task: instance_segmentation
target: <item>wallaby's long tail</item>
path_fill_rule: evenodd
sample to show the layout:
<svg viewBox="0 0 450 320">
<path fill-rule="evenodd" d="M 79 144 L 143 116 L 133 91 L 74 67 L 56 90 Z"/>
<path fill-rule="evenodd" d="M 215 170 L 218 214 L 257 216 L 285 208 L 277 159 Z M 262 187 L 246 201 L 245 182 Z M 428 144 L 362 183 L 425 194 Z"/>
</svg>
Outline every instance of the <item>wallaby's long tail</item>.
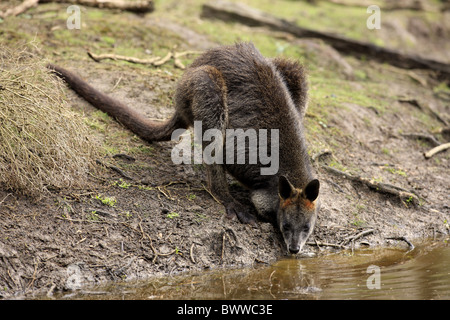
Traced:
<svg viewBox="0 0 450 320">
<path fill-rule="evenodd" d="M 52 64 L 46 66 L 53 71 L 60 77 L 78 94 L 95 107 L 108 114 L 134 133 L 144 140 L 149 142 L 154 141 L 167 141 L 171 139 L 172 132 L 176 129 L 181 128 L 185 129 L 189 126 L 175 113 L 172 118 L 164 122 L 157 122 L 146 119 L 143 115 L 124 104 L 111 98 L 105 94 L 97 90 L 88 84 L 81 78 L 70 71 Z"/>
</svg>

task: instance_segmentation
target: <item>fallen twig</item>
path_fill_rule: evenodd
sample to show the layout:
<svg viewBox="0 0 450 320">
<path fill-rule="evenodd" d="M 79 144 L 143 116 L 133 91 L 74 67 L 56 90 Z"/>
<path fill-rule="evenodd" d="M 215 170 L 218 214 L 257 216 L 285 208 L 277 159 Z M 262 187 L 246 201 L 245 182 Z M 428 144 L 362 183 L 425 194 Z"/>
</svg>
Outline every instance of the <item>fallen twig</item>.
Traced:
<svg viewBox="0 0 450 320">
<path fill-rule="evenodd" d="M 160 57 L 153 57 L 149 59 L 140 59 L 138 58 L 119 55 L 113 54 L 95 54 L 89 51 L 87 51 L 88 56 L 94 60 L 94 61 L 99 62 L 102 60 L 108 59 L 115 60 L 121 60 L 133 63 L 140 64 L 153 64 L 157 61 L 161 59 Z"/>
<path fill-rule="evenodd" d="M 217 203 L 222 205 L 221 201 L 218 200 L 210 190 L 208 190 L 208 188 L 203 184 L 202 183 L 203 190 L 210 194 L 211 196 Z"/>
<path fill-rule="evenodd" d="M 355 235 L 351 236 L 350 236 L 344 239 L 343 243 L 340 244 L 343 246 L 352 241 L 354 241 L 366 235 L 371 234 L 376 230 L 374 229 L 367 229 L 369 230 L 365 230 Z"/>
<path fill-rule="evenodd" d="M 61 3 L 69 3 L 82 5 L 103 8 L 125 10 L 134 12 L 143 13 L 149 12 L 154 10 L 154 5 L 153 0 L 138 0 L 134 1 L 120 0 L 25 0 L 19 5 L 8 9 L 4 11 L 0 11 L 0 18 L 5 18 L 9 16 L 16 16 L 41 3 L 48 3 L 52 2 Z"/>
<path fill-rule="evenodd" d="M 190 51 L 178 52 L 180 53 L 170 51 L 162 58 L 158 56 L 147 59 L 141 59 L 134 57 L 125 56 L 113 54 L 95 54 L 89 51 L 87 53 L 89 57 L 91 57 L 94 61 L 99 62 L 106 59 L 127 61 L 132 63 L 139 64 L 158 66 L 160 66 L 166 63 L 172 59 L 174 59 L 174 65 L 181 69 L 185 69 L 185 67 L 179 58 L 183 56 L 189 55 L 200 54 L 200 51 Z"/>
<path fill-rule="evenodd" d="M 118 173 L 126 179 L 131 180 L 135 180 L 127 174 L 122 170 L 119 168 L 118 167 L 107 164 L 97 159 L 96 162 L 101 165 L 114 171 Z"/>
<path fill-rule="evenodd" d="M 27 289 L 28 289 L 33 286 L 34 282 L 36 279 L 36 275 L 38 270 L 37 269 L 39 264 L 36 260 L 36 259 L 34 260 L 35 266 L 34 271 L 32 275 L 32 278 L 27 287 Z"/>
<path fill-rule="evenodd" d="M 166 186 L 156 186 L 155 188 L 161 193 L 169 200 L 173 201 L 176 200 L 175 198 L 171 197 L 169 192 L 168 191 L 167 189 L 166 191 Z"/>
<path fill-rule="evenodd" d="M 11 195 L 12 195 L 12 193 L 8 193 L 0 202 L 0 207 L 4 201 Z"/>
<path fill-rule="evenodd" d="M 328 171 L 337 175 L 342 176 L 352 181 L 362 183 L 369 187 L 369 188 L 378 192 L 383 193 L 394 195 L 400 198 L 401 201 L 405 201 L 408 203 L 412 203 L 415 205 L 419 205 L 419 197 L 412 192 L 401 187 L 396 186 L 391 184 L 383 183 L 367 178 L 359 176 L 349 174 L 329 166 L 323 165 L 322 167 Z"/>
<path fill-rule="evenodd" d="M 151 261 L 154 263 L 159 255 L 159 254 L 155 248 L 154 249 L 152 238 L 145 232 L 144 231 L 142 225 L 142 219 L 140 215 L 138 213 L 138 216 L 140 220 L 139 224 L 138 224 L 140 229 L 141 235 L 141 239 L 142 241 L 145 237 L 146 238 L 150 241 L 150 248 L 152 249 L 154 256 L 153 260 Z"/>
<path fill-rule="evenodd" d="M 194 243 L 193 242 L 190 248 L 190 258 L 192 262 L 192 263 L 196 264 L 196 263 L 193 252 L 194 247 Z"/>
<path fill-rule="evenodd" d="M 0 18 L 5 18 L 9 16 L 16 16 L 37 5 L 39 1 L 40 0 L 25 0 L 19 5 L 15 7 L 11 8 L 10 8 L 4 11 L 0 11 Z"/>
<path fill-rule="evenodd" d="M 154 5 L 153 0 L 137 0 L 133 1 L 125 0 L 38 0 L 42 3 L 50 2 L 69 3 L 82 5 L 102 8 L 123 10 L 135 12 L 142 13 L 150 12 L 154 10 Z"/>
<path fill-rule="evenodd" d="M 316 246 L 318 246 L 320 249 L 320 246 L 327 247 L 333 247 L 340 248 L 344 248 L 344 246 L 340 244 L 331 243 L 323 242 L 313 241 L 315 242 L 306 242 L 307 245 Z"/>
<path fill-rule="evenodd" d="M 173 58 L 178 58 L 188 55 L 197 55 L 202 53 L 202 51 L 188 50 L 187 51 L 179 52 L 174 52 L 173 56 L 175 57 Z"/>
<path fill-rule="evenodd" d="M 423 1 L 391 1 L 393 2 L 387 1 L 382 7 L 383 11 L 408 10 L 423 11 L 429 11 L 432 9 L 426 9 L 424 5 Z M 366 8 L 367 4 L 362 1 L 354 1 L 354 2 L 335 0 L 329 0 L 327 1 L 337 5 L 356 7 L 362 7 Z"/>
<path fill-rule="evenodd" d="M 122 222 L 120 222 L 108 220 L 92 220 L 80 219 L 76 219 L 65 217 L 55 216 L 55 218 L 66 221 L 71 222 L 90 223 L 94 223 L 94 224 L 99 223 L 114 224 L 118 224 Z"/>
<path fill-rule="evenodd" d="M 225 243 L 225 237 L 226 233 L 225 230 L 222 236 L 222 243 L 221 256 L 221 260 L 223 263 L 224 259 Z"/>
<path fill-rule="evenodd" d="M 53 293 L 56 287 L 56 284 L 52 283 L 51 287 L 50 288 L 47 292 L 46 296 L 50 298 L 51 297 L 53 296 Z"/>
<path fill-rule="evenodd" d="M 431 158 L 433 156 L 438 153 L 448 149 L 450 148 L 450 142 L 448 143 L 442 144 L 436 147 L 435 147 L 427 152 L 424 153 L 424 157 L 427 159 Z"/>
<path fill-rule="evenodd" d="M 165 63 L 171 59 L 173 55 L 172 52 L 168 52 L 165 57 L 161 58 L 160 58 L 156 61 L 152 65 L 159 66 Z"/>
</svg>

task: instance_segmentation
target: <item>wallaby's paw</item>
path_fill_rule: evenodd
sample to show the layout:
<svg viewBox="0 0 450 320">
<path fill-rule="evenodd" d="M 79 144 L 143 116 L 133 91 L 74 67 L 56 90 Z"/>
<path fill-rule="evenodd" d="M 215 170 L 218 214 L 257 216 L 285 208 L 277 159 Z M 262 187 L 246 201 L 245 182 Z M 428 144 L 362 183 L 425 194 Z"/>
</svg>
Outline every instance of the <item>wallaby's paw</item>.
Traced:
<svg viewBox="0 0 450 320">
<path fill-rule="evenodd" d="M 245 224 L 249 224 L 253 226 L 256 225 L 256 218 L 251 214 L 247 212 L 243 211 L 238 211 L 237 214 L 239 221 Z"/>
<path fill-rule="evenodd" d="M 244 207 L 240 204 L 236 202 L 231 202 L 225 206 L 226 210 L 226 216 L 228 219 L 232 219 L 236 217 L 238 218 L 241 223 L 254 225 L 256 224 L 256 220 L 254 216 L 247 212 Z"/>
<path fill-rule="evenodd" d="M 233 203 L 231 203 L 225 206 L 226 212 L 226 218 L 231 220 L 237 217 L 236 211 L 235 211 Z"/>
</svg>

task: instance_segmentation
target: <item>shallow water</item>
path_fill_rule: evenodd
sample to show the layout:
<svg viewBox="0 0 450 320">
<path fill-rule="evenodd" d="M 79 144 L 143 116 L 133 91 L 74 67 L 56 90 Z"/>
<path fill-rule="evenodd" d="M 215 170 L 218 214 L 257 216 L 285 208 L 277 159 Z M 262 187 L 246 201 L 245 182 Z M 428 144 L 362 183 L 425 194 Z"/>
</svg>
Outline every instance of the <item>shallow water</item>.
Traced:
<svg viewBox="0 0 450 320">
<path fill-rule="evenodd" d="M 226 271 L 207 271 L 200 274 L 194 274 L 157 279 L 144 282 L 114 284 L 103 288 L 67 296 L 65 298 L 88 299 L 450 299 L 450 247 L 447 241 L 423 243 L 411 251 L 396 249 L 368 249 L 324 255 L 313 258 L 290 258 L 281 260 L 270 266 Z"/>
</svg>

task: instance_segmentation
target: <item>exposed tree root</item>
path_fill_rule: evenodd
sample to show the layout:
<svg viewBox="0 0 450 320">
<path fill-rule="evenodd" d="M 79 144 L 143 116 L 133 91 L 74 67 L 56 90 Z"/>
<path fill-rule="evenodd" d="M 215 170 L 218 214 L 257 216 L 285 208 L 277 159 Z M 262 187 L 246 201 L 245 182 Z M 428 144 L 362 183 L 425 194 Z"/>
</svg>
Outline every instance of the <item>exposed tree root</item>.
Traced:
<svg viewBox="0 0 450 320">
<path fill-rule="evenodd" d="M 367 178 L 359 176 L 353 175 L 347 173 L 325 165 L 321 167 L 325 168 L 330 173 L 342 176 L 354 182 L 358 182 L 364 184 L 369 187 L 369 188 L 378 192 L 393 195 L 398 197 L 404 204 L 411 203 L 415 205 L 419 205 L 419 197 L 412 192 L 401 187 L 396 186 L 391 184 L 383 183 Z"/>
</svg>

